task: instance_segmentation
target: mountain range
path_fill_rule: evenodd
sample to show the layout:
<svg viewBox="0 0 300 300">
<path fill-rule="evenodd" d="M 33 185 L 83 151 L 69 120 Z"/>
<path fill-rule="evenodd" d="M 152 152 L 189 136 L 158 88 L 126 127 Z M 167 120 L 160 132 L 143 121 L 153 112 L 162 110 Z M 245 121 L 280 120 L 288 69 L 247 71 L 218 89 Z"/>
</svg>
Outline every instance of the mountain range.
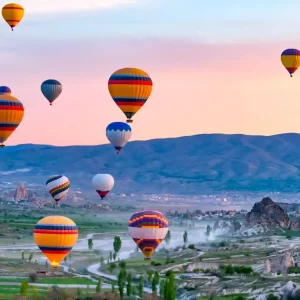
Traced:
<svg viewBox="0 0 300 300">
<path fill-rule="evenodd" d="M 114 192 L 123 193 L 143 193 L 200 194 L 204 192 L 226 190 L 249 191 L 277 191 L 296 192 L 300 190 L 300 135 L 291 133 L 268 136 L 255 136 L 236 134 L 205 134 L 182 137 L 129 142 L 118 155 L 110 144 L 94 146 L 70 146 L 60 147 L 56 146 L 27 144 L 14 146 L 8 146 L 0 150 L 0 182 L 14 181 L 44 184 L 48 176 L 55 174 L 64 174 L 70 179 L 73 187 L 85 189 L 91 189 L 91 178 L 97 173 L 110 173 L 115 179 Z"/>
</svg>

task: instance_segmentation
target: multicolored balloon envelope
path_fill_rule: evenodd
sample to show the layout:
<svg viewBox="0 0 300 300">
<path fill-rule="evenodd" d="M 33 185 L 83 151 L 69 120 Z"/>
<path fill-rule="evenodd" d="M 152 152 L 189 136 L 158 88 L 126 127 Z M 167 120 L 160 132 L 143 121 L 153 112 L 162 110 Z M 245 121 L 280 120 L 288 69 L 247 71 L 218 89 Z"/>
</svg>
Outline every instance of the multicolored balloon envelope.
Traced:
<svg viewBox="0 0 300 300">
<path fill-rule="evenodd" d="M 57 268 L 59 264 L 64 258 L 67 254 L 68 255 L 72 248 L 76 243 L 78 236 L 78 230 L 76 224 L 70 219 L 66 217 L 62 216 L 47 216 L 39 221 L 35 226 L 34 233 L 34 239 L 37 245 L 50 262 L 53 268 Z"/>
<path fill-rule="evenodd" d="M 8 24 L 11 27 L 12 31 L 14 27 L 21 21 L 24 16 L 24 9 L 21 5 L 13 3 L 12 3 L 5 5 L 2 9 L 2 15 L 4 19 Z"/>
<path fill-rule="evenodd" d="M 135 114 L 146 102 L 150 96 L 152 91 L 152 81 L 149 75 L 145 71 L 135 68 L 123 68 L 113 73 L 109 79 L 108 88 L 112 98 L 125 115 L 126 115 L 128 124 L 133 121 L 131 119 Z"/>
<path fill-rule="evenodd" d="M 5 86 L 1 86 L 0 89 L 0 143 L 1 143 L 0 147 L 6 147 L 3 144 L 10 136 L 20 124 L 23 118 L 24 114 L 24 108 L 21 102 L 15 97 L 11 96 L 11 89 Z"/>
<path fill-rule="evenodd" d="M 165 237 L 168 231 L 168 221 L 162 213 L 157 211 L 148 210 L 146 211 L 138 212 L 133 214 L 129 221 L 129 232 L 132 238 L 143 253 L 146 259 L 150 259 L 156 248 L 158 247 Z"/>
<path fill-rule="evenodd" d="M 49 79 L 45 81 L 44 81 L 41 86 L 41 90 L 46 99 L 50 102 L 50 106 L 56 100 L 61 93 L 62 91 L 62 84 L 58 81 L 54 79 Z"/>
<path fill-rule="evenodd" d="M 92 184 L 94 188 L 102 199 L 108 194 L 113 187 L 114 185 L 114 178 L 109 174 L 97 174 L 93 177 L 92 182 Z"/>
<path fill-rule="evenodd" d="M 120 122 L 113 122 L 108 125 L 106 129 L 106 135 L 111 144 L 112 144 L 117 151 L 118 155 L 122 148 L 122 146 L 123 148 L 131 137 L 131 135 L 132 131 L 130 126 L 126 123 Z"/>
<path fill-rule="evenodd" d="M 46 182 L 46 185 L 50 194 L 56 202 L 56 204 L 67 194 L 70 186 L 70 182 L 68 178 L 66 176 L 60 175 L 52 175 L 54 176 L 50 176 Z"/>
<path fill-rule="evenodd" d="M 300 51 L 296 49 L 287 49 L 283 51 L 281 55 L 281 61 L 283 65 L 287 70 L 290 74 L 290 77 L 293 77 L 293 73 L 297 70 L 300 65 Z"/>
</svg>

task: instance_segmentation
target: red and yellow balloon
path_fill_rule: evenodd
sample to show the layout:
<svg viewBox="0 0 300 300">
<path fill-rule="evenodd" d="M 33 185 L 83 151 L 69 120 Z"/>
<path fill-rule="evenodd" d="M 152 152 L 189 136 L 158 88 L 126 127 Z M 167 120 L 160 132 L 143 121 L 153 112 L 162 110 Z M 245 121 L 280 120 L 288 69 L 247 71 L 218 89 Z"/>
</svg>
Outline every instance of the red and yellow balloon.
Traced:
<svg viewBox="0 0 300 300">
<path fill-rule="evenodd" d="M 76 243 L 78 236 L 78 230 L 76 224 L 70 219 L 66 217 L 62 216 L 47 216 L 39 221 L 36 225 L 34 231 L 34 239 L 37 245 L 45 256 L 46 256 L 50 263 L 53 268 L 57 268 L 66 255 L 68 255 L 72 248 Z"/>
<path fill-rule="evenodd" d="M 2 15 L 4 19 L 8 24 L 11 27 L 12 31 L 14 27 L 21 21 L 24 16 L 24 8 L 20 5 L 15 3 L 11 3 L 6 5 L 2 8 Z"/>
<path fill-rule="evenodd" d="M 146 102 L 150 96 L 152 91 L 152 81 L 149 75 L 144 71 L 140 69 L 136 68 L 123 68 L 113 73 L 109 79 L 108 86 L 109 91 L 114 101 L 123 112 L 127 118 L 127 123 L 131 123 L 133 121 L 131 119 L 137 112 Z"/>
<path fill-rule="evenodd" d="M 281 55 L 281 61 L 284 67 L 286 68 L 290 75 L 290 77 L 293 77 L 293 75 L 300 65 L 300 51 L 297 49 L 287 49 L 283 51 Z"/>
<path fill-rule="evenodd" d="M 23 118 L 24 114 L 24 108 L 21 102 L 16 98 L 12 96 L 10 88 L 1 85 L 0 90 L 0 145 L 1 148 L 6 147 L 3 143 L 7 140 L 20 124 Z"/>
</svg>

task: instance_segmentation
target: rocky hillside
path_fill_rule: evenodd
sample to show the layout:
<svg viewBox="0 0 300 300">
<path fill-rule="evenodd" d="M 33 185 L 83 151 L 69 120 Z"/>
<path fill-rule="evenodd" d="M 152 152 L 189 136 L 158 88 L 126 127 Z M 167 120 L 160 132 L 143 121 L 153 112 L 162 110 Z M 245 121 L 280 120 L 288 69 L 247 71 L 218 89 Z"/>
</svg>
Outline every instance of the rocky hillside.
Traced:
<svg viewBox="0 0 300 300">
<path fill-rule="evenodd" d="M 265 233 L 269 231 L 293 229 L 299 226 L 299 221 L 292 222 L 288 216 L 280 206 L 267 197 L 263 199 L 259 202 L 255 203 L 251 211 L 246 215 L 245 219 L 241 221 L 235 220 L 221 220 L 217 221 L 214 225 L 214 231 L 215 235 L 246 236 L 256 235 Z"/>
<path fill-rule="evenodd" d="M 18 201 L 23 200 L 28 200 L 29 196 L 28 198 L 28 192 L 23 183 L 22 183 L 18 185 L 13 196 L 14 200 Z"/>
<path fill-rule="evenodd" d="M 251 211 L 246 215 L 245 224 L 248 227 L 252 227 L 256 225 L 260 225 L 265 226 L 271 229 L 272 228 L 280 227 L 286 229 L 290 228 L 290 220 L 288 216 L 280 206 L 274 202 L 268 197 L 262 199 L 262 201 L 255 203 Z"/>
</svg>

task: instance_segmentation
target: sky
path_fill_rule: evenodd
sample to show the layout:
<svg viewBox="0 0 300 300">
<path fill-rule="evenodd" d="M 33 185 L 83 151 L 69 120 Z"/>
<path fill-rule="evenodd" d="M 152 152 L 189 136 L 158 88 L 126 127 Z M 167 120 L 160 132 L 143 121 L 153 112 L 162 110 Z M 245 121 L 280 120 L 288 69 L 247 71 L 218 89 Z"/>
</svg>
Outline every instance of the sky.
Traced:
<svg viewBox="0 0 300 300">
<path fill-rule="evenodd" d="M 289 132 L 300 132 L 300 71 L 291 78 L 280 62 L 280 53 L 287 48 L 300 48 L 300 22 L 299 18 L 300 0 L 225 0 L 71 0 L 14 0 L 25 8 L 25 16 L 12 33 L 5 20 L 0 20 L 0 47 L 1 85 L 10 86 L 13 95 L 23 103 L 25 110 L 23 121 L 5 144 L 10 145 L 27 143 L 61 145 L 91 145 L 108 143 L 104 130 L 110 122 L 127 120 L 112 99 L 107 88 L 108 77 L 116 70 L 125 67 L 136 67 L 145 70 L 153 79 L 153 91 L 147 102 L 133 118 L 132 129 L 132 140 L 141 140 L 209 133 L 238 133 L 268 135 Z M 63 85 L 63 92 L 51 107 L 40 91 L 41 82 L 50 78 L 58 79 Z M 6 1 L 0 0 L 0 5 L 6 5 Z"/>
</svg>

